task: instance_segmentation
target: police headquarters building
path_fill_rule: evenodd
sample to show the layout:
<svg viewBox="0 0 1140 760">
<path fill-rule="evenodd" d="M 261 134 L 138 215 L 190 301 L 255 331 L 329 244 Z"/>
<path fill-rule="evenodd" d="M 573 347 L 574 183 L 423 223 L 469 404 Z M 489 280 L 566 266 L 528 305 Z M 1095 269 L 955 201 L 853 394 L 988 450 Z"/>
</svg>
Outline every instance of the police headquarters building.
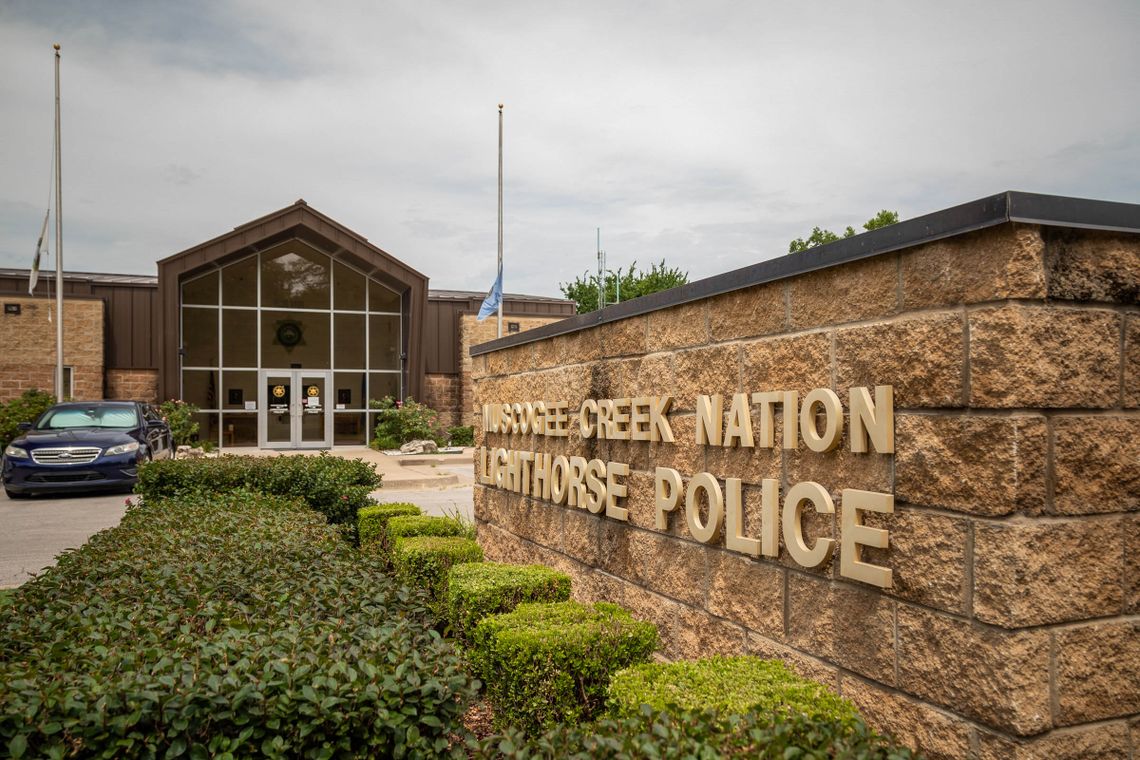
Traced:
<svg viewBox="0 0 1140 760">
<path fill-rule="evenodd" d="M 365 444 L 370 437 L 369 400 L 414 398 L 440 411 L 445 425 L 471 424 L 471 391 L 467 347 L 495 337 L 495 320 L 475 321 L 484 293 L 429 289 L 428 277 L 302 201 L 240 226 L 230 232 L 159 261 L 157 278 L 93 273 L 66 273 L 64 287 L 65 392 L 73 398 L 131 398 L 152 402 L 178 397 L 199 407 L 201 437 L 223 447 L 308 448 Z M 5 305 L 0 340 L 0 402 L 33 388 L 53 388 L 55 328 L 49 317 L 54 277 L 41 277 L 34 296 L 27 295 L 27 270 L 0 270 L 0 297 Z M 517 332 L 573 315 L 572 301 L 508 294 L 504 300 L 504 333 Z"/>
</svg>

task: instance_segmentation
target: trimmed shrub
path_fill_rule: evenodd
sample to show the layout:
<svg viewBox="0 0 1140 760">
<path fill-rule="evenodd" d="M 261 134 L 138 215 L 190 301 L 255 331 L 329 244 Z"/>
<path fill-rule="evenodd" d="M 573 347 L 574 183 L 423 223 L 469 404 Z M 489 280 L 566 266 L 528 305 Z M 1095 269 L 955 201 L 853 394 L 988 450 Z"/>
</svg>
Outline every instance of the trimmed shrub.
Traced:
<svg viewBox="0 0 1140 760">
<path fill-rule="evenodd" d="M 742 656 L 738 657 L 714 657 L 700 660 L 641 664 L 616 673 L 610 683 L 607 704 L 616 718 L 640 715 L 642 704 L 657 710 L 671 709 L 677 711 L 710 709 L 729 714 L 765 713 L 778 712 L 803 715 L 813 719 L 839 721 L 855 719 L 857 712 L 851 702 L 838 696 L 821 684 L 800 677 L 790 671 L 782 661 Z"/>
<path fill-rule="evenodd" d="M 423 404 L 417 402 L 410 397 L 403 401 L 388 396 L 383 399 L 370 401 L 369 407 L 376 411 L 376 423 L 372 447 L 382 450 L 395 449 L 404 443 L 414 440 L 431 440 L 440 445 L 444 443 L 445 437 L 438 424 L 438 412 Z"/>
<path fill-rule="evenodd" d="M 375 472 L 375 465 L 359 460 L 348 460 L 322 452 L 319 456 L 280 456 L 272 457 L 226 456 L 208 459 L 161 460 L 141 465 L 135 492 L 148 499 L 196 494 L 203 495 L 245 489 L 262 493 L 303 499 L 310 507 L 322 513 L 333 523 L 354 523 L 358 510 L 372 503 L 369 494 L 381 485 L 381 476 Z"/>
<path fill-rule="evenodd" d="M 406 503 L 391 502 L 360 508 L 357 513 L 357 531 L 361 549 L 376 547 L 382 547 L 386 545 L 386 537 L 385 526 L 389 519 L 395 517 L 422 515 L 421 509 L 414 504 Z"/>
<path fill-rule="evenodd" d="M 478 622 L 489 615 L 510 612 L 523 602 L 553 602 L 569 600 L 572 579 L 567 575 L 542 565 L 516 565 L 479 562 L 458 565 L 450 569 L 445 609 L 451 635 L 468 644 Z"/>
<path fill-rule="evenodd" d="M 480 562 L 484 559 L 482 550 L 477 542 L 466 538 L 451 536 L 410 536 L 394 539 L 391 561 L 398 577 L 406 584 L 425 590 L 432 600 L 437 613 L 441 613 L 442 602 L 446 593 L 448 571 L 454 565 L 469 562 Z"/>
<path fill-rule="evenodd" d="M 415 536 L 464 536 L 465 528 L 459 521 L 448 517 L 420 515 L 418 516 L 403 516 L 390 518 L 387 524 L 388 535 L 392 539 Z"/>
<path fill-rule="evenodd" d="M 468 655 L 477 676 L 485 682 L 487 698 L 494 707 L 497 725 L 513 724 L 529 732 L 557 723 L 576 723 L 592 719 L 604 710 L 606 690 L 613 672 L 648 660 L 659 643 L 655 625 L 637 620 L 619 606 L 601 602 L 590 605 L 569 601 L 554 603 L 523 603 L 510 613 L 485 617 L 475 628 Z"/>
<path fill-rule="evenodd" d="M 363 555 L 339 538 L 337 529 L 298 500 L 237 492 L 185 500 L 149 500 L 128 509 L 119 527 L 97 534 L 80 550 L 63 554 L 56 566 L 18 589 L 0 617 L 0 750 L 11 756 L 154 757 L 393 757 L 445 755 L 453 735 L 462 733 L 461 716 L 476 687 L 452 648 L 438 636 L 425 596 L 393 581 L 379 558 Z"/>
<path fill-rule="evenodd" d="M 833 721 L 786 713 L 753 713 L 745 716 L 727 715 L 713 711 L 670 713 L 653 711 L 646 707 L 638 716 L 621 719 L 605 719 L 586 726 L 555 726 L 540 734 L 528 737 L 521 729 L 513 728 L 479 741 L 469 741 L 469 757 L 488 760 L 643 760 L 648 757 L 669 760 L 714 759 L 724 757 L 755 758 L 760 760 L 918 760 L 920 756 L 873 731 L 860 719 Z"/>
<path fill-rule="evenodd" d="M 162 403 L 159 407 L 159 411 L 170 427 L 173 442 L 176 446 L 193 444 L 198 440 L 198 436 L 200 424 L 195 418 L 200 409 L 196 405 L 180 400 L 172 399 Z"/>
</svg>

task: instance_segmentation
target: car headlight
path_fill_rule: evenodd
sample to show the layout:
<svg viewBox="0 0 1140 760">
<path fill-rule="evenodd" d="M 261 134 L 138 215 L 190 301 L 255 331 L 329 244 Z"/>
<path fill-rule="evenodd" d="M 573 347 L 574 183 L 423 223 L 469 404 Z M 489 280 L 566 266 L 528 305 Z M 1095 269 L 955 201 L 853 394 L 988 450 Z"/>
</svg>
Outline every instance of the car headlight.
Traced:
<svg viewBox="0 0 1140 760">
<path fill-rule="evenodd" d="M 108 448 L 104 453 L 105 456 L 116 456 L 136 451 L 139 449 L 140 445 L 136 440 L 128 443 L 122 444 Z"/>
<path fill-rule="evenodd" d="M 29 458 L 27 451 L 23 448 L 13 445 L 8 445 L 4 451 L 4 455 L 10 458 L 17 459 L 24 459 Z"/>
</svg>

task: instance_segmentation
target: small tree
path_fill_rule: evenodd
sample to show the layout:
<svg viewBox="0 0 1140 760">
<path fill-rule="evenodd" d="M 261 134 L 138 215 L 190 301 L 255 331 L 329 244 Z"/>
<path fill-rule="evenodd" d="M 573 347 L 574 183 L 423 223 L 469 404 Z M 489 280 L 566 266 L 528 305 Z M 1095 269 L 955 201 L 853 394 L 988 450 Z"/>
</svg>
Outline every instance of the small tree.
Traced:
<svg viewBox="0 0 1140 760">
<path fill-rule="evenodd" d="M 648 271 L 639 271 L 635 260 L 627 271 L 609 271 L 605 278 L 605 303 L 617 303 L 620 283 L 620 298 L 624 301 L 686 284 L 688 280 L 688 273 L 676 268 L 667 267 L 663 259 L 659 264 L 652 264 Z M 584 274 L 571 283 L 560 283 L 560 288 L 565 297 L 576 302 L 578 314 L 598 310 L 598 284 L 596 275 L 587 270 Z"/>
<path fill-rule="evenodd" d="M 195 419 L 195 415 L 199 412 L 199 408 L 192 404 L 179 400 L 172 399 L 162 403 L 159 407 L 160 413 L 169 426 L 171 431 L 173 442 L 176 446 L 181 445 L 192 445 L 198 433 L 200 425 Z"/>
<path fill-rule="evenodd" d="M 13 440 L 21 435 L 17 425 L 23 422 L 34 422 L 40 415 L 54 404 L 56 400 L 52 394 L 34 389 L 26 391 L 20 396 L 0 406 L 0 452 Z"/>
<path fill-rule="evenodd" d="M 802 238 L 796 238 L 789 243 L 789 253 L 797 253 L 828 243 L 836 241 L 842 238 L 848 238 L 857 234 L 852 226 L 847 226 L 842 237 L 829 230 L 823 229 L 817 226 L 806 239 Z M 869 231 L 890 225 L 899 222 L 899 215 L 896 211 L 881 210 L 878 214 L 863 224 L 863 230 Z"/>
</svg>

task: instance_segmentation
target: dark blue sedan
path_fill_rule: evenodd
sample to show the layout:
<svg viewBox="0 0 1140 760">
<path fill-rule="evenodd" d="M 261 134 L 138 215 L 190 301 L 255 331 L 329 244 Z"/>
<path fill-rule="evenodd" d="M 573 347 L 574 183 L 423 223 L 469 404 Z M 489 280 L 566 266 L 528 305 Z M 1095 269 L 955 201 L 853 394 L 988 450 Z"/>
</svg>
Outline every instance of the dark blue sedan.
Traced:
<svg viewBox="0 0 1140 760">
<path fill-rule="evenodd" d="M 139 402 L 117 401 L 60 403 L 48 409 L 33 424 L 21 423 L 23 433 L 6 447 L 3 454 L 2 479 L 5 492 L 10 498 L 20 498 L 36 493 L 118 489 L 129 490 L 136 484 L 139 464 L 150 460 L 172 457 L 173 449 L 170 428 L 153 407 Z"/>
</svg>

